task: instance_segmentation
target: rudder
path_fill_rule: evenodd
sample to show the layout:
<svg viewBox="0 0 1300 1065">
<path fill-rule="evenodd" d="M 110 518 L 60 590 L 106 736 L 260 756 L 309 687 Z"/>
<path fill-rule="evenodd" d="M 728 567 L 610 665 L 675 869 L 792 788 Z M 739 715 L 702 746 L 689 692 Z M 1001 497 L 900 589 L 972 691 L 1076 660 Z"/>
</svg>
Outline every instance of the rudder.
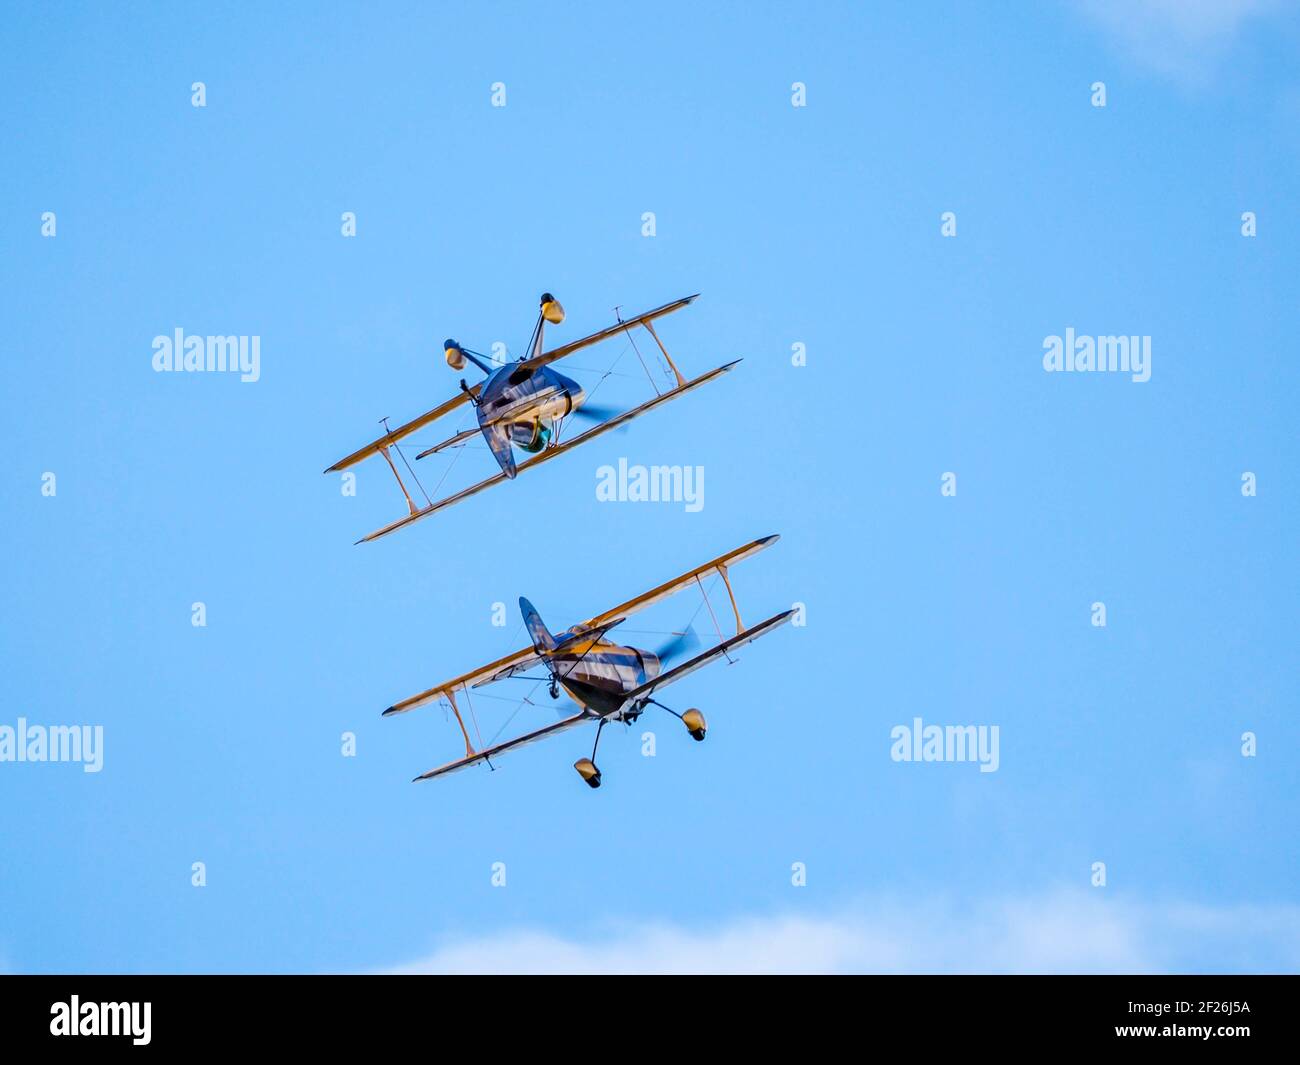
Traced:
<svg viewBox="0 0 1300 1065">
<path fill-rule="evenodd" d="M 519 604 L 524 622 L 532 640 L 535 652 L 542 653 L 553 651 L 556 646 L 556 641 L 545 625 L 537 611 L 526 598 L 520 597 Z"/>
</svg>

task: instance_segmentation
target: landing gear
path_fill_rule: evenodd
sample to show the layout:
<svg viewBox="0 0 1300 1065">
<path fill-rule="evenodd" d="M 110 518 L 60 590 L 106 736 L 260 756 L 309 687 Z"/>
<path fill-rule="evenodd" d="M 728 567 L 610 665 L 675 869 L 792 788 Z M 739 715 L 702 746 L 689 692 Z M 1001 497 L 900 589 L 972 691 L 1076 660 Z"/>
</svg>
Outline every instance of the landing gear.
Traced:
<svg viewBox="0 0 1300 1065">
<path fill-rule="evenodd" d="M 574 763 L 574 767 L 590 787 L 594 789 L 599 787 L 601 783 L 601 774 L 598 768 L 590 758 L 583 758 Z"/>
<path fill-rule="evenodd" d="M 692 738 L 697 741 L 704 741 L 707 730 L 707 721 L 699 709 L 691 708 L 681 718 Z"/>
<path fill-rule="evenodd" d="M 598 724 L 597 732 L 591 758 L 583 758 L 574 763 L 574 768 L 588 785 L 593 789 L 599 788 L 601 783 L 601 774 L 594 760 L 598 746 L 601 733 L 606 723 L 606 719 L 602 718 Z"/>
<path fill-rule="evenodd" d="M 707 732 L 707 722 L 701 711 L 695 708 L 688 709 L 685 714 L 679 714 L 663 704 L 649 698 L 647 702 L 660 707 L 682 721 L 691 737 L 698 742 L 703 741 Z"/>
</svg>

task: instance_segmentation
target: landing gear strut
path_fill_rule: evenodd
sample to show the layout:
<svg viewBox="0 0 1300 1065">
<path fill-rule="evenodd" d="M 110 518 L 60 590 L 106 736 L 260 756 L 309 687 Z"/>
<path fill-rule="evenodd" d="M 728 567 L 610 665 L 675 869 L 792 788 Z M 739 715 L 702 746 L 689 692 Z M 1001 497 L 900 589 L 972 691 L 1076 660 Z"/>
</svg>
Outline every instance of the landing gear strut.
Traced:
<svg viewBox="0 0 1300 1065">
<path fill-rule="evenodd" d="M 606 719 L 602 718 L 598 724 L 597 732 L 591 758 L 583 758 L 574 763 L 574 767 L 588 785 L 593 789 L 599 788 L 601 783 L 601 774 L 594 761 L 601 733 L 606 723 Z"/>
</svg>

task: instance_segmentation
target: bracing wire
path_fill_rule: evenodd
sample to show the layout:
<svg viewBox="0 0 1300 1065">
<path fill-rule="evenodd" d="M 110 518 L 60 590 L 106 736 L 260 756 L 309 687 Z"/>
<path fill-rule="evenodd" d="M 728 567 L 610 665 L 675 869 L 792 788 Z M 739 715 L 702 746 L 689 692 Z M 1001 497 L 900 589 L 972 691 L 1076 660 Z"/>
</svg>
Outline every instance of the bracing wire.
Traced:
<svg viewBox="0 0 1300 1065">
<path fill-rule="evenodd" d="M 426 499 L 426 502 L 431 506 L 432 500 L 412 468 L 403 451 L 400 445 L 396 443 L 392 445 L 397 451 L 408 471 Z"/>
</svg>

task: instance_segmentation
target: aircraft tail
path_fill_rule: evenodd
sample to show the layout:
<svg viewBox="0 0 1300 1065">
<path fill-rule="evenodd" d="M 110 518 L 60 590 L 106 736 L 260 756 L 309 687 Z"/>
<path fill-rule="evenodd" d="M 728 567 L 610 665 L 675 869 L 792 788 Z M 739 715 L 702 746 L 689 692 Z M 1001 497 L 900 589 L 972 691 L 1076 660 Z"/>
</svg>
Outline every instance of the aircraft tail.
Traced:
<svg viewBox="0 0 1300 1065">
<path fill-rule="evenodd" d="M 555 638 L 549 631 L 536 610 L 526 598 L 521 597 L 519 603 L 524 622 L 532 640 L 535 651 L 540 654 L 553 651 L 557 645 Z"/>
</svg>

